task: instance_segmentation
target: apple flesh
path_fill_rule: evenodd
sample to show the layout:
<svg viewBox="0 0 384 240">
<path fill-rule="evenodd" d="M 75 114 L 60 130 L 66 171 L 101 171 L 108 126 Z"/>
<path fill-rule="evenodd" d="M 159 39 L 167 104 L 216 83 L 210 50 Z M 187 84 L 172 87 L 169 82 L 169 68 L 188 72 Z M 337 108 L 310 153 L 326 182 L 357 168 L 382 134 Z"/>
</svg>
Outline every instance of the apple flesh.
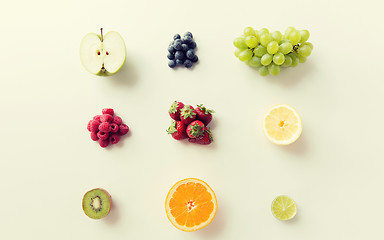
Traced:
<svg viewBox="0 0 384 240">
<path fill-rule="evenodd" d="M 104 35 L 101 28 L 101 34 L 89 33 L 82 39 L 80 46 L 80 56 L 81 62 L 85 69 L 89 72 L 93 74 L 101 76 L 105 76 L 112 75 L 118 72 L 124 64 L 126 56 L 126 49 L 124 41 L 119 33 L 111 31 Z"/>
</svg>

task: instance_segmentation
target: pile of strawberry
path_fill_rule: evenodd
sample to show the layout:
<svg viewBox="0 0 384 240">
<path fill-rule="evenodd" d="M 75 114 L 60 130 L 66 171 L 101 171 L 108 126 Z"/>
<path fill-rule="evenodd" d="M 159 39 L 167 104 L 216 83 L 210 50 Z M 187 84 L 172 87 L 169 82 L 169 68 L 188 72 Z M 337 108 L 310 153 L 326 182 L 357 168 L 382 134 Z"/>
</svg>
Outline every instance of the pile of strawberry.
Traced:
<svg viewBox="0 0 384 240">
<path fill-rule="evenodd" d="M 114 110 L 110 108 L 102 109 L 102 115 L 97 115 L 91 120 L 89 122 L 87 126 L 88 131 L 91 132 L 90 136 L 93 141 L 98 141 L 100 146 L 104 148 L 111 144 L 115 144 L 120 141 L 120 137 L 128 133 L 129 129 L 127 125 L 122 123 L 122 119 L 118 116 L 114 116 Z"/>
<path fill-rule="evenodd" d="M 213 110 L 208 109 L 201 104 L 194 108 L 190 105 L 185 105 L 180 102 L 174 101 L 169 110 L 169 114 L 173 120 L 172 125 L 167 129 L 168 134 L 171 134 L 174 139 L 179 140 L 188 139 L 189 142 L 204 145 L 210 144 L 213 140 L 211 132 L 207 125 L 211 122 Z"/>
</svg>

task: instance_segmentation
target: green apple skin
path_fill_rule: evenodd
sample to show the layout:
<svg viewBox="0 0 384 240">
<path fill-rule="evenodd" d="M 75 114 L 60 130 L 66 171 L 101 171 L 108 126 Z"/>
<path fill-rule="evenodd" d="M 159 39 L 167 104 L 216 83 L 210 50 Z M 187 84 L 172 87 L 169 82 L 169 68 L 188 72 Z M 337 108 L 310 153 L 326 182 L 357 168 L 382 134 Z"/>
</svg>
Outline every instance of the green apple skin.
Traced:
<svg viewBox="0 0 384 240">
<path fill-rule="evenodd" d="M 113 73 L 107 72 L 109 71 L 104 71 L 104 72 L 100 70 L 96 75 L 99 76 L 111 76 L 115 74 L 120 71 L 120 69 L 124 66 L 126 58 L 126 54 L 125 54 L 125 57 L 123 62 L 119 69 L 117 69 L 117 71 Z M 101 39 L 101 35 L 98 34 L 97 36 Z M 115 32 L 113 31 L 108 32 L 107 34 L 111 32 Z M 126 53 L 126 49 L 125 47 L 125 53 Z"/>
<path fill-rule="evenodd" d="M 126 54 L 125 53 L 125 57 L 123 62 L 119 69 L 117 69 L 117 71 L 113 73 L 107 72 L 109 71 L 104 71 L 104 72 L 100 70 L 97 74 L 94 75 L 106 77 L 107 76 L 111 76 L 115 74 L 120 71 L 120 69 L 124 66 L 126 58 Z"/>
<path fill-rule="evenodd" d="M 126 47 L 124 42 L 124 46 L 125 56 L 123 62 L 119 68 L 114 72 L 109 72 L 106 70 L 102 71 L 101 68 L 99 72 L 95 73 L 88 71 L 88 70 L 84 65 L 82 61 L 82 63 L 83 67 L 90 73 L 95 75 L 104 77 L 111 76 L 115 74 L 120 71 L 120 69 L 124 66 L 126 58 Z M 101 42 L 101 35 L 99 34 L 91 33 L 87 33 L 83 38 L 83 39 L 87 37 L 90 34 L 95 34 L 100 40 Z M 116 33 L 120 35 L 119 33 L 114 31 L 109 31 L 105 36 L 109 33 L 115 32 Z"/>
</svg>

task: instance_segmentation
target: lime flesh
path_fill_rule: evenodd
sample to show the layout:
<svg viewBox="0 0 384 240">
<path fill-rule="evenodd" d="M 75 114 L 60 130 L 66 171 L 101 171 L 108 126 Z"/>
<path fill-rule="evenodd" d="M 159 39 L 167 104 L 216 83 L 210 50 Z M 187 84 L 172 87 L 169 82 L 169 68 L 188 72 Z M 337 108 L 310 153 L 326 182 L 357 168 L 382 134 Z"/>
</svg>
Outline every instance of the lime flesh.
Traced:
<svg viewBox="0 0 384 240">
<path fill-rule="evenodd" d="M 287 196 L 277 196 L 273 201 L 271 207 L 272 214 L 278 219 L 281 220 L 289 220 L 293 218 L 296 214 L 297 209 L 296 208 L 296 204 L 293 199 L 292 199 Z"/>
</svg>

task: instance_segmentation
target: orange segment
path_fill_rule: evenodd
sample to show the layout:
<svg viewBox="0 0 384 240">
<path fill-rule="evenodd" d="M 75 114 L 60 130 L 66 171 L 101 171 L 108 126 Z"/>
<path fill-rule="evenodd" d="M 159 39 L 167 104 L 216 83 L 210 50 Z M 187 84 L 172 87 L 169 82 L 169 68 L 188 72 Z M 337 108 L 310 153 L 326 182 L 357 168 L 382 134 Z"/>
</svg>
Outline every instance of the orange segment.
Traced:
<svg viewBox="0 0 384 240">
<path fill-rule="evenodd" d="M 172 187 L 168 193 L 165 204 L 166 212 L 168 218 L 175 227 L 183 231 L 190 232 L 198 230 L 205 227 L 211 223 L 217 211 L 217 202 L 216 197 L 212 189 L 206 183 L 201 180 L 193 178 L 188 178 L 178 182 Z"/>
</svg>

